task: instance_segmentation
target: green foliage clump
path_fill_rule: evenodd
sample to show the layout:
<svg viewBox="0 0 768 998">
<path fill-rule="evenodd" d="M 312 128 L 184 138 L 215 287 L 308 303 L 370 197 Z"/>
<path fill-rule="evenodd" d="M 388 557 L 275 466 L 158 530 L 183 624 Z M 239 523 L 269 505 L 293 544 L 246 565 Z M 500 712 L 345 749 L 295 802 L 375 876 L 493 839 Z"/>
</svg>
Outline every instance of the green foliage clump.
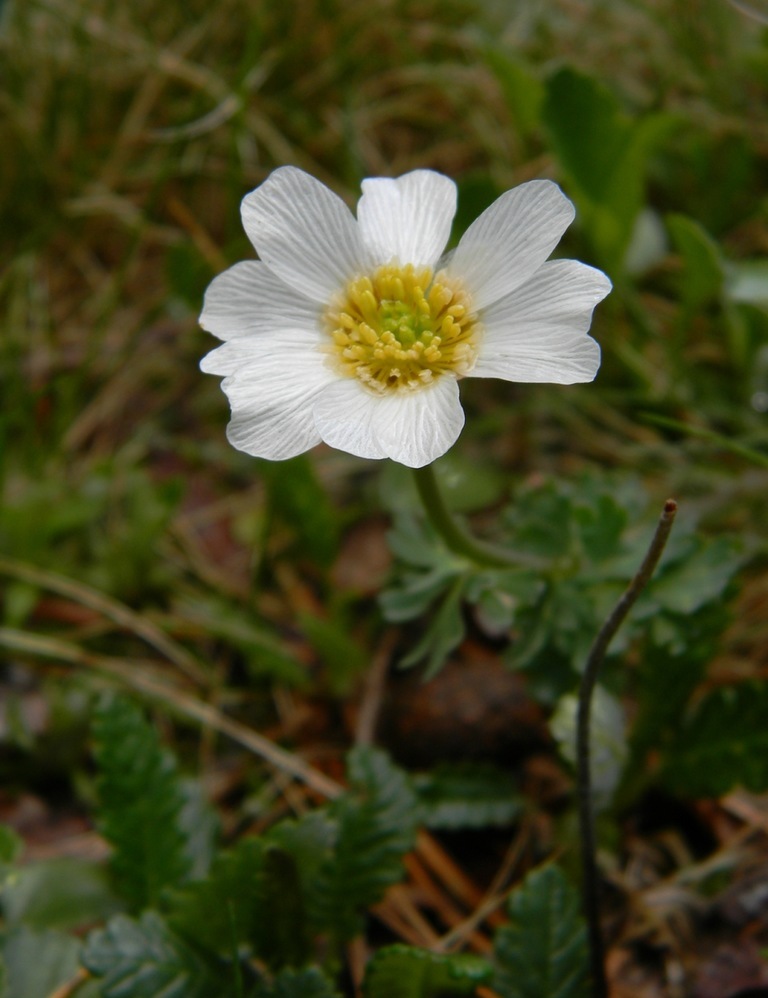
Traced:
<svg viewBox="0 0 768 998">
<path fill-rule="evenodd" d="M 551 480 L 520 490 L 501 516 L 500 544 L 518 556 L 519 567 L 491 568 L 479 566 L 449 550 L 429 525 L 411 516 L 397 516 L 391 542 L 399 561 L 392 583 L 380 598 L 385 615 L 393 621 L 413 620 L 430 611 L 429 621 L 420 640 L 402 663 L 406 667 L 425 660 L 427 676 L 435 674 L 466 633 L 464 607 L 471 606 L 478 625 L 494 637 L 509 635 L 508 666 L 528 673 L 530 691 L 549 704 L 571 689 L 601 625 L 638 567 L 653 527 L 646 519 L 630 523 L 630 513 L 640 511 L 638 490 L 628 487 L 618 496 L 614 482 L 594 477 L 572 483 Z M 686 647 L 691 616 L 719 604 L 746 557 L 741 543 L 723 536 L 710 542 L 697 533 L 674 537 L 659 571 L 613 649 L 622 652 L 648 630 L 656 647 L 678 649 Z"/>
</svg>

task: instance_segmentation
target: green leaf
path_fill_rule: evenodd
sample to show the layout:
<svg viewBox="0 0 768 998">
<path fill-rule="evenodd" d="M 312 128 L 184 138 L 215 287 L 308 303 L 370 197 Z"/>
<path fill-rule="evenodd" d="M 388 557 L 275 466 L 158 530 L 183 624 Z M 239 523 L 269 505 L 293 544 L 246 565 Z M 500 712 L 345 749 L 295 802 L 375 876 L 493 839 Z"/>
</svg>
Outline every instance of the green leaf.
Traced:
<svg viewBox="0 0 768 998">
<path fill-rule="evenodd" d="M 673 214 L 666 219 L 670 233 L 683 262 L 683 273 L 680 285 L 680 295 L 683 306 L 691 312 L 717 301 L 722 291 L 724 282 L 724 262 L 719 246 L 698 222 L 683 215 Z"/>
<path fill-rule="evenodd" d="M 503 998 L 589 998 L 587 937 L 584 922 L 580 913 L 580 897 L 563 874 L 555 865 L 548 865 L 530 873 L 519 888 L 511 895 L 508 907 L 511 922 L 498 932 L 495 947 L 497 968 L 492 987 Z"/>
<path fill-rule="evenodd" d="M 735 574 L 748 558 L 740 541 L 726 536 L 720 536 L 710 541 L 692 534 L 685 542 L 673 547 L 674 560 L 663 566 L 658 578 L 651 583 L 647 592 L 647 598 L 654 606 L 671 613 L 687 616 L 707 605 L 720 600 Z"/>
<path fill-rule="evenodd" d="M 303 963 L 309 956 L 307 909 L 309 896 L 321 867 L 332 857 L 339 826 L 319 809 L 300 819 L 281 822 L 260 838 L 246 837 L 234 847 L 218 855 L 206 879 L 187 884 L 171 896 L 169 922 L 172 928 L 199 947 L 229 958 L 244 948 L 274 968 Z"/>
<path fill-rule="evenodd" d="M 412 779 L 420 799 L 424 823 L 430 828 L 447 830 L 509 825 L 519 817 L 525 806 L 514 781 L 507 771 L 490 765 L 465 764 L 456 766 L 443 766 Z"/>
<path fill-rule="evenodd" d="M 691 797 L 719 797 L 739 785 L 756 792 L 768 791 L 768 683 L 746 682 L 738 686 L 714 690 L 678 726 L 677 737 L 665 753 L 661 779 L 672 791 Z"/>
<path fill-rule="evenodd" d="M 485 60 L 499 81 L 516 130 L 524 135 L 532 134 L 539 127 L 542 104 L 544 100 L 544 87 L 540 80 L 521 62 L 511 57 L 507 48 L 487 48 L 484 53 Z"/>
<path fill-rule="evenodd" d="M 485 570 L 473 573 L 468 577 L 466 587 L 466 600 L 476 607 L 479 624 L 493 636 L 500 636 L 506 633 L 515 622 L 520 608 L 534 604 L 541 596 L 545 584 L 540 574 L 528 569 L 507 569 Z"/>
<path fill-rule="evenodd" d="M 56 858 L 21 867 L 9 877 L 2 893 L 2 906 L 4 915 L 9 924 L 23 923 L 32 929 L 74 929 L 101 921 L 119 911 L 121 907 L 110 888 L 103 864 L 75 858 Z"/>
<path fill-rule="evenodd" d="M 348 758 L 348 777 L 351 790 L 331 804 L 330 813 L 338 824 L 338 833 L 333 854 L 320 868 L 313 885 L 311 909 L 315 926 L 332 934 L 338 942 L 353 938 L 362 928 L 361 910 L 381 899 L 385 889 L 403 878 L 402 856 L 413 847 L 419 816 L 418 801 L 406 775 L 393 765 L 385 753 L 369 747 L 353 749 Z"/>
<path fill-rule="evenodd" d="M 610 264 L 614 269 L 624 257 L 636 219 L 643 203 L 645 177 L 649 152 L 671 125 L 673 119 L 668 115 L 646 115 L 640 120 L 634 121 L 624 113 L 614 95 L 594 78 L 567 66 L 548 79 L 542 117 L 549 131 L 554 151 L 572 183 L 575 197 L 581 209 L 584 231 L 592 241 L 603 265 Z"/>
<path fill-rule="evenodd" d="M 22 854 L 24 847 L 23 839 L 8 825 L 4 824 L 0 824 L 0 870 L 4 866 L 13 864 Z"/>
<path fill-rule="evenodd" d="M 471 955 L 443 955 L 403 945 L 394 945 L 380 950 L 371 961 L 367 968 L 362 990 L 364 998 L 450 998 L 454 996 L 473 995 L 479 985 L 488 982 L 493 970 L 484 959 Z"/>
<path fill-rule="evenodd" d="M 462 611 L 462 601 L 464 593 L 465 581 L 462 577 L 453 582 L 434 613 L 422 637 L 408 654 L 399 663 L 402 668 L 408 668 L 426 659 L 424 681 L 433 678 L 442 667 L 450 654 L 464 640 L 465 626 Z"/>
<path fill-rule="evenodd" d="M 669 745 L 678 741 L 680 722 L 690 698 L 705 674 L 719 639 L 729 622 L 729 615 L 722 604 L 717 608 L 706 608 L 686 618 L 684 641 L 678 641 L 677 629 L 673 627 L 671 638 L 662 634 L 661 642 L 656 637 L 664 618 L 660 616 L 655 619 L 647 640 L 642 647 L 635 682 L 634 696 L 636 707 L 630 738 L 630 754 L 617 804 L 621 806 L 632 800 L 638 791 L 648 785 L 650 770 L 648 753 L 665 756 Z"/>
<path fill-rule="evenodd" d="M 57 989 L 75 977 L 79 968 L 80 942 L 73 937 L 56 930 L 37 931 L 26 926 L 17 926 L 10 930 L 5 938 L 2 949 L 2 961 L 5 966 L 6 981 L 5 985 L 8 998 L 49 998 Z"/>
<path fill-rule="evenodd" d="M 270 845 L 265 854 L 263 878 L 264 913 L 259 952 L 270 968 L 276 969 L 288 966 L 299 966 L 307 961 L 310 949 L 305 906 L 297 863 L 289 852 L 275 845 Z"/>
<path fill-rule="evenodd" d="M 276 845 L 291 855 L 296 863 L 302 892 L 306 897 L 312 889 L 322 865 L 331 859 L 338 833 L 338 823 L 328 815 L 325 809 L 316 809 L 296 820 L 290 819 L 282 821 L 271 828 L 264 838 L 269 845 Z"/>
<path fill-rule="evenodd" d="M 216 858 L 206 879 L 189 883 L 173 894 L 169 922 L 173 929 L 198 945 L 223 956 L 231 956 L 243 945 L 258 949 L 263 935 L 264 923 L 269 916 L 265 911 L 265 893 L 263 876 L 266 847 L 265 840 L 251 837 L 242 840 L 232 849 L 221 852 Z"/>
<path fill-rule="evenodd" d="M 230 993 L 225 984 L 225 968 L 208 962 L 195 950 L 172 933 L 157 913 L 148 911 L 137 921 L 122 915 L 114 917 L 104 929 L 96 930 L 89 935 L 82 954 L 82 962 L 93 975 L 103 979 L 103 998 L 145 998 L 161 995 L 165 998 L 221 998 L 222 993 Z"/>
<path fill-rule="evenodd" d="M 165 889 L 180 883 L 189 872 L 190 862 L 180 817 L 185 801 L 174 760 L 161 746 L 156 732 L 135 706 L 125 699 L 115 698 L 102 702 L 94 719 L 95 756 L 99 771 L 98 785 L 100 829 L 114 849 L 111 864 L 119 894 L 136 910 L 157 902 Z"/>
<path fill-rule="evenodd" d="M 334 695 L 342 695 L 348 692 L 353 684 L 365 670 L 368 664 L 368 659 L 360 644 L 350 633 L 349 620 L 323 618 L 309 613 L 299 613 L 299 623 L 308 640 L 323 662 L 328 678 L 328 684 Z"/>
<path fill-rule="evenodd" d="M 278 974 L 269 988 L 263 991 L 258 991 L 255 998 L 341 998 L 338 992 L 321 972 L 318 968 L 313 967 L 300 970 L 285 969 Z"/>
<path fill-rule="evenodd" d="M 271 516 L 286 524 L 295 533 L 300 551 L 322 565 L 328 565 L 338 550 L 338 524 L 335 511 L 317 477 L 310 459 L 305 454 L 283 462 L 261 462 L 260 471 L 266 482 Z"/>
</svg>

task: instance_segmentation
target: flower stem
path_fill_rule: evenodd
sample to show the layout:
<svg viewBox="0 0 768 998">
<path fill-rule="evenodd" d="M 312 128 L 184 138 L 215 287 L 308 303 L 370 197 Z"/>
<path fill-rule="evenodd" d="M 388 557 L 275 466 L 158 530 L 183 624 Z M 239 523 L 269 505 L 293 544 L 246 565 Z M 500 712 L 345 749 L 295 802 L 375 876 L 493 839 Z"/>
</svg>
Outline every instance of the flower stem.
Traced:
<svg viewBox="0 0 768 998">
<path fill-rule="evenodd" d="M 585 918 L 587 919 L 594 998 L 607 998 L 608 992 L 604 964 L 604 952 L 599 913 L 599 889 L 591 777 L 590 725 L 592 697 L 600 668 L 609 644 L 650 579 L 665 547 L 677 510 L 677 503 L 670 498 L 665 504 L 653 538 L 640 567 L 599 632 L 590 650 L 582 677 L 579 691 L 577 722 L 577 768 L 578 802 Z"/>
<path fill-rule="evenodd" d="M 450 549 L 457 554 L 463 555 L 479 565 L 494 568 L 500 568 L 524 565 L 534 567 L 540 567 L 540 562 L 523 553 L 517 553 L 483 541 L 473 536 L 453 515 L 448 508 L 436 478 L 433 464 L 424 467 L 413 469 L 416 486 L 425 511 L 431 523 Z"/>
</svg>

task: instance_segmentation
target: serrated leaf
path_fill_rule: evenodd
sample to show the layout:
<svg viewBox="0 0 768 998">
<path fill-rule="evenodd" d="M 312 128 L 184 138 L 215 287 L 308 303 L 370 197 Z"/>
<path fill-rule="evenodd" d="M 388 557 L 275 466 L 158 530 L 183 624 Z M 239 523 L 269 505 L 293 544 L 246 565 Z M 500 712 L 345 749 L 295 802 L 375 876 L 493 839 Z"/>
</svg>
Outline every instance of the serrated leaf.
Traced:
<svg viewBox="0 0 768 998">
<path fill-rule="evenodd" d="M 338 823 L 323 809 L 317 809 L 306 814 L 299 819 L 288 819 L 280 822 L 271 828 L 264 837 L 266 843 L 279 846 L 291 855 L 296 863 L 302 890 L 305 894 L 309 891 L 322 865 L 331 858 L 338 833 Z"/>
<path fill-rule="evenodd" d="M 768 791 L 768 683 L 746 682 L 736 687 L 718 689 L 706 696 L 693 712 L 678 726 L 676 739 L 666 752 L 661 777 L 663 782 L 673 791 L 692 797 L 719 797 L 739 785 L 756 792 Z"/>
<path fill-rule="evenodd" d="M 136 707 L 127 700 L 115 698 L 101 704 L 94 719 L 95 758 L 99 769 L 98 788 L 100 829 L 115 850 L 110 860 L 118 892 L 135 911 L 156 903 L 165 889 L 180 883 L 189 872 L 190 862 L 180 817 L 185 801 L 174 759 L 161 746 L 157 733 Z"/>
<path fill-rule="evenodd" d="M 690 698 L 705 674 L 713 652 L 730 619 L 726 609 L 722 604 L 716 608 L 709 607 L 685 618 L 684 640 L 680 640 L 676 627 L 670 635 L 661 627 L 665 623 L 672 627 L 668 618 L 660 614 L 653 619 L 648 640 L 645 644 L 637 673 L 635 697 L 637 708 L 631 731 L 631 754 L 624 782 L 630 789 L 633 783 L 645 781 L 647 774 L 647 752 L 658 750 L 677 740 L 680 722 Z"/>
<path fill-rule="evenodd" d="M 400 880 L 403 875 L 402 857 L 413 847 L 419 815 L 418 801 L 406 775 L 393 765 L 385 752 L 366 747 L 353 749 L 348 758 L 348 775 L 350 790 L 331 805 L 330 813 L 338 824 L 338 833 L 333 854 L 320 868 L 312 889 L 312 915 L 317 927 L 330 933 L 339 942 L 352 938 L 361 930 L 361 910 L 380 899 L 386 888 Z"/>
<path fill-rule="evenodd" d="M 227 991 L 225 984 L 225 968 L 206 961 L 201 954 L 171 932 L 159 914 L 150 911 L 144 913 L 139 921 L 121 915 L 113 918 L 104 929 L 97 930 L 89 935 L 82 953 L 82 963 L 95 976 L 103 979 L 102 998 L 144 998 L 161 995 L 165 998 L 218 998 Z"/>
<path fill-rule="evenodd" d="M 580 912 L 581 907 L 579 895 L 556 865 L 549 865 L 529 873 L 521 886 L 510 896 L 508 907 L 511 923 L 498 931 L 495 946 L 496 970 L 492 987 L 503 998 L 590 998 L 586 928 Z"/>
<path fill-rule="evenodd" d="M 265 909 L 265 894 L 263 876 L 266 845 L 264 840 L 250 837 L 242 840 L 233 848 L 218 854 L 206 879 L 187 884 L 172 896 L 172 911 L 169 921 L 173 929 L 199 945 L 229 958 L 242 946 L 258 947 L 263 934 L 263 927 L 269 916 Z"/>
<path fill-rule="evenodd" d="M 444 766 L 412 779 L 421 803 L 424 824 L 431 829 L 461 829 L 508 825 L 517 819 L 525 806 L 514 781 L 507 771 L 487 765 Z"/>
<path fill-rule="evenodd" d="M 487 982 L 492 974 L 492 967 L 482 958 L 471 955 L 443 955 L 403 945 L 394 945 L 380 950 L 369 963 L 363 984 L 363 998 L 450 998 L 454 996 L 473 995 L 479 985 Z"/>
<path fill-rule="evenodd" d="M 9 931 L 3 943 L 1 963 L 5 965 L 6 986 L 8 998 L 48 998 L 59 988 L 75 977 L 79 967 L 80 944 L 78 940 L 60 931 L 50 930 L 37 931 L 25 926 L 18 926 Z"/>
</svg>

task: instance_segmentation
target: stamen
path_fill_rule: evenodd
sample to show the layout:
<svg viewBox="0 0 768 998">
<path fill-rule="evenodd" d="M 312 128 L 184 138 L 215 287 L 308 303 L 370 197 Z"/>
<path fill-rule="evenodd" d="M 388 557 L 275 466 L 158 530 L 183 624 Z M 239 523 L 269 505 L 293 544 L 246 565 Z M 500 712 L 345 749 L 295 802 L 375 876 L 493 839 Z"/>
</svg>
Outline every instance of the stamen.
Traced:
<svg viewBox="0 0 768 998">
<path fill-rule="evenodd" d="M 341 374 L 357 378 L 371 390 L 382 393 L 392 390 L 415 390 L 448 373 L 460 378 L 472 369 L 477 355 L 480 327 L 467 293 L 459 283 L 441 272 L 433 277 L 431 269 L 391 264 L 379 268 L 373 275 L 355 278 L 326 312 L 324 320 L 330 336 L 329 354 Z"/>
</svg>

